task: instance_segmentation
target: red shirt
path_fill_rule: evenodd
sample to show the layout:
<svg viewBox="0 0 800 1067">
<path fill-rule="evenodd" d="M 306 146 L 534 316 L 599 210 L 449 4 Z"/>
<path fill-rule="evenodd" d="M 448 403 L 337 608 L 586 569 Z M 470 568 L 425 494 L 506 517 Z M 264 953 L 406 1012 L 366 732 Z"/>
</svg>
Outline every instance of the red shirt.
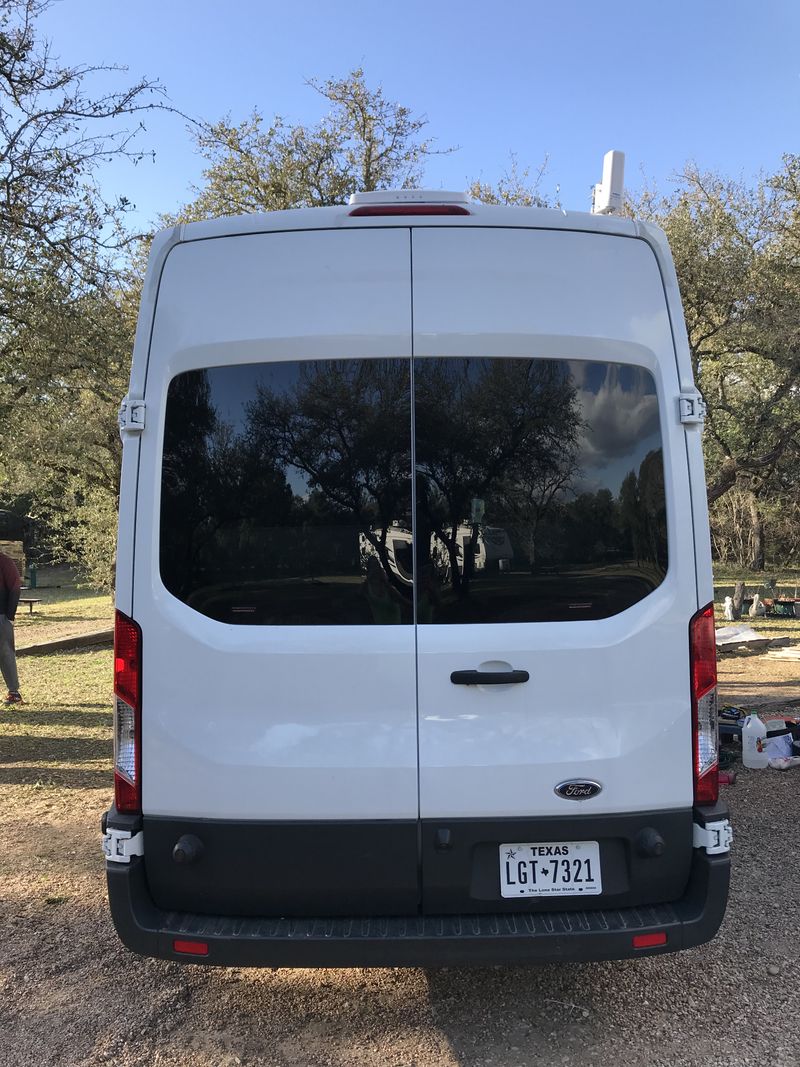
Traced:
<svg viewBox="0 0 800 1067">
<path fill-rule="evenodd" d="M 15 616 L 22 584 L 19 572 L 13 559 L 4 553 L 0 552 L 0 615 L 4 615 L 11 619 Z"/>
</svg>

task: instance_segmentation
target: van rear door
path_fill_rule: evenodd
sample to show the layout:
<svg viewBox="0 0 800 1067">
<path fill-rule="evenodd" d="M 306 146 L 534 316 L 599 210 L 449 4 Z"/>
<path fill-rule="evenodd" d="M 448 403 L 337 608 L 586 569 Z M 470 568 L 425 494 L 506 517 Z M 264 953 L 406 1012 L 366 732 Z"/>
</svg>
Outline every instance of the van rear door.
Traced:
<svg viewBox="0 0 800 1067">
<path fill-rule="evenodd" d="M 146 380 L 147 431 L 142 435 L 137 498 L 133 613 L 143 632 L 142 726 L 144 823 L 147 878 L 160 908 L 228 915 L 378 914 L 416 911 L 419 899 L 415 660 L 410 547 L 403 576 L 387 563 L 411 544 L 410 231 L 374 228 L 368 231 L 301 230 L 226 237 L 181 243 L 170 252 L 161 277 Z M 193 863 L 175 863 L 172 849 L 186 836 L 202 843 Z"/>
<path fill-rule="evenodd" d="M 423 902 L 426 912 L 553 908 L 598 907 L 676 899 L 685 887 L 691 856 L 692 767 L 688 627 L 697 603 L 687 453 L 678 416 L 678 376 L 664 290 L 654 253 L 643 240 L 595 233 L 456 227 L 413 230 L 413 265 L 419 705 Z"/>
</svg>

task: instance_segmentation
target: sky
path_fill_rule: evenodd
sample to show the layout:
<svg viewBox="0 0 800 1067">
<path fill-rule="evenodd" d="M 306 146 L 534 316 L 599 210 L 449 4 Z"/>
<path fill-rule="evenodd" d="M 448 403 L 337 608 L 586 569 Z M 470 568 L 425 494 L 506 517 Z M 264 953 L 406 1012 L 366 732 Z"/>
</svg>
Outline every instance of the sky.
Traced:
<svg viewBox="0 0 800 1067">
<path fill-rule="evenodd" d="M 423 184 L 434 189 L 463 189 L 475 177 L 494 183 L 508 167 L 511 153 L 533 172 L 548 160 L 542 190 L 571 210 L 589 210 L 592 184 L 600 180 L 603 154 L 612 147 L 626 152 L 626 185 L 635 190 L 646 180 L 667 191 L 671 177 L 688 161 L 749 182 L 760 171 L 777 171 L 783 153 L 800 151 L 800 0 L 617 0 L 613 3 L 548 0 L 441 3 L 412 0 L 390 4 L 357 0 L 344 4 L 281 0 L 56 0 L 40 21 L 54 53 L 69 64 L 121 64 L 130 74 L 97 78 L 97 88 L 145 76 L 161 81 L 176 109 L 209 121 L 228 114 L 238 123 L 256 107 L 268 118 L 280 113 L 288 122 L 314 123 L 324 113 L 324 102 L 305 81 L 340 76 L 362 65 L 369 85 L 382 84 L 386 96 L 429 118 L 428 134 L 458 151 L 430 159 Z M 132 220 L 143 228 L 191 198 L 191 186 L 201 181 L 202 163 L 181 118 L 150 115 L 138 144 L 155 152 L 155 162 L 116 163 L 98 175 L 106 196 L 126 195 L 137 207 Z"/>
</svg>

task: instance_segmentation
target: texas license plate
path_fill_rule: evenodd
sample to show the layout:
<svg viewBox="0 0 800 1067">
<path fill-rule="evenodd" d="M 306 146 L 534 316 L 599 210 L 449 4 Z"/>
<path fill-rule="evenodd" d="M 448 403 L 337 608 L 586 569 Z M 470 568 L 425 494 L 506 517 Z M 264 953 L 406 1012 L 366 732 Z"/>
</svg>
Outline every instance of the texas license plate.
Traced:
<svg viewBox="0 0 800 1067">
<path fill-rule="evenodd" d="M 598 841 L 567 841 L 534 843 L 507 843 L 499 845 L 500 884 L 502 897 L 596 895 L 603 892 Z"/>
</svg>

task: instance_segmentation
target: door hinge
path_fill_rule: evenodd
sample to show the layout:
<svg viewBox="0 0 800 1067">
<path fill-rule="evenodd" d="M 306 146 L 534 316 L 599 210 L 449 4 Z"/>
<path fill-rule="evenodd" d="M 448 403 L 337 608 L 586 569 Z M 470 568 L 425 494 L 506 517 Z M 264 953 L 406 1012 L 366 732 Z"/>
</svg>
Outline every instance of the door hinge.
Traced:
<svg viewBox="0 0 800 1067">
<path fill-rule="evenodd" d="M 143 832 L 139 831 L 132 836 L 130 831 L 109 828 L 103 837 L 102 846 L 106 859 L 112 862 L 129 863 L 132 856 L 143 856 Z"/>
<path fill-rule="evenodd" d="M 698 848 L 704 848 L 708 855 L 714 855 L 730 851 L 733 835 L 731 823 L 727 819 L 701 826 L 697 823 L 693 823 L 693 847 Z"/>
<path fill-rule="evenodd" d="M 698 393 L 682 393 L 679 398 L 679 411 L 681 424 L 703 424 L 706 415 L 707 409 L 706 403 Z"/>
<path fill-rule="evenodd" d="M 126 396 L 121 403 L 118 416 L 119 429 L 121 436 L 127 433 L 140 433 L 145 427 L 145 415 L 146 407 L 144 401 Z"/>
</svg>

